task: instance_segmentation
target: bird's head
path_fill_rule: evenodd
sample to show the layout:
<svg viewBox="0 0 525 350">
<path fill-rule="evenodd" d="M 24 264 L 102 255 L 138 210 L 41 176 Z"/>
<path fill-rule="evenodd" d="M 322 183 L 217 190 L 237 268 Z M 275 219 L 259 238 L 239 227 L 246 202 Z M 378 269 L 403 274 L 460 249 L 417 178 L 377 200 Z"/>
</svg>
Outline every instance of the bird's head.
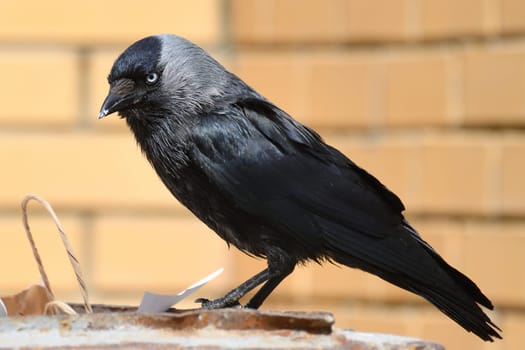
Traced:
<svg viewBox="0 0 525 350">
<path fill-rule="evenodd" d="M 98 115 L 99 119 L 116 112 L 125 118 L 147 118 L 193 116 L 198 115 L 212 106 L 215 100 L 227 91 L 226 86 L 231 76 L 221 65 L 207 54 L 204 50 L 183 38 L 174 35 L 165 34 L 147 37 L 136 42 L 129 47 L 118 57 L 113 66 L 108 77 L 110 88 L 109 93 L 105 99 Z"/>
</svg>

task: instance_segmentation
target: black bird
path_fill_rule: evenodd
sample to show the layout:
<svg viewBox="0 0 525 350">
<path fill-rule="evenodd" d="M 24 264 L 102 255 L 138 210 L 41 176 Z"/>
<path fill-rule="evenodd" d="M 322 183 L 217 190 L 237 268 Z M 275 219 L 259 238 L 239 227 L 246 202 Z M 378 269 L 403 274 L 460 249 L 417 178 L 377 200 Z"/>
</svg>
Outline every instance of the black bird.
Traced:
<svg viewBox="0 0 525 350">
<path fill-rule="evenodd" d="M 403 217 L 404 206 L 399 198 L 374 177 L 321 139 L 318 134 L 295 120 L 227 70 L 198 46 L 178 36 L 165 34 L 147 37 L 134 43 L 117 58 L 108 77 L 110 91 L 101 108 L 99 119 L 117 111 L 127 122 L 143 152 L 165 185 L 177 199 L 229 244 L 250 255 L 268 259 L 266 268 L 221 298 L 212 301 L 201 299 L 204 308 L 220 308 L 238 305 L 240 298 L 259 285 L 264 284 L 245 306 L 249 308 L 258 308 L 279 283 L 292 272 L 298 263 L 328 261 L 364 270 L 426 299 L 468 331 L 487 341 L 499 338 L 498 328 L 477 304 L 493 309 L 492 303 L 469 278 L 448 264 L 416 231 Z"/>
</svg>

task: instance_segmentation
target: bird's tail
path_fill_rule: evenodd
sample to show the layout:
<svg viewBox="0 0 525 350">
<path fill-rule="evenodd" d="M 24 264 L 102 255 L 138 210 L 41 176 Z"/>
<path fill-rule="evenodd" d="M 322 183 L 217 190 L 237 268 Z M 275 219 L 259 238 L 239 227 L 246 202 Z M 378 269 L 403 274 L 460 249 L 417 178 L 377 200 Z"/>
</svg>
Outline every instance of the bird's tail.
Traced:
<svg viewBox="0 0 525 350">
<path fill-rule="evenodd" d="M 482 310 L 479 305 L 492 310 L 493 306 L 491 302 L 469 278 L 451 266 L 406 223 L 405 230 L 410 232 L 412 239 L 403 242 L 401 247 L 400 240 L 395 239 L 391 240 L 385 239 L 380 251 L 366 251 L 368 247 L 373 246 L 377 247 L 377 240 L 369 245 L 362 241 L 359 248 L 366 256 L 366 262 L 362 263 L 361 258 L 354 255 L 349 255 L 345 248 L 332 250 L 332 258 L 337 262 L 349 266 L 359 268 L 376 275 L 387 281 L 421 296 L 427 300 L 468 331 L 475 334 L 485 341 L 492 341 L 496 338 L 502 339 L 497 330 L 501 331 Z M 331 235 L 330 240 L 335 239 L 340 242 L 337 235 Z M 335 240 L 330 245 L 334 247 Z"/>
<path fill-rule="evenodd" d="M 433 304 L 452 319 L 468 331 L 472 332 L 485 341 L 493 341 L 493 337 L 501 339 L 501 337 L 497 330 L 501 331 L 490 319 L 483 311 L 478 304 L 492 310 L 493 306 L 489 299 L 485 296 L 473 281 L 463 274 L 448 264 L 436 253 L 432 251 L 433 256 L 436 261 L 452 280 L 454 284 L 445 289 L 414 283 L 410 280 L 406 281 L 408 289 L 423 297 Z"/>
</svg>

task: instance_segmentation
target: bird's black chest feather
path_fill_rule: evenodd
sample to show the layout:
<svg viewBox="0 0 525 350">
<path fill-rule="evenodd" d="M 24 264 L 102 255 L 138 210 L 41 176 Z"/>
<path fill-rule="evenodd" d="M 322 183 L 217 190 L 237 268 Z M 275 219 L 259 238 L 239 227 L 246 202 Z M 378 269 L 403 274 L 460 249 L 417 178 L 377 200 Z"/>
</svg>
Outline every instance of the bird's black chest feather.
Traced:
<svg viewBox="0 0 525 350">
<path fill-rule="evenodd" d="M 245 216 L 240 213 L 238 208 L 217 188 L 204 173 L 192 160 L 192 156 L 194 144 L 191 139 L 191 133 L 188 127 L 170 121 L 165 118 L 161 120 L 144 122 L 136 118 L 128 118 L 128 123 L 142 151 L 164 184 L 175 197 L 196 216 L 228 243 L 233 245 L 244 251 L 257 256 L 264 256 L 267 249 L 260 246 L 252 246 L 253 239 L 247 235 L 256 234 L 254 226 L 259 226 L 258 230 L 265 230 L 253 220 L 246 220 Z"/>
</svg>

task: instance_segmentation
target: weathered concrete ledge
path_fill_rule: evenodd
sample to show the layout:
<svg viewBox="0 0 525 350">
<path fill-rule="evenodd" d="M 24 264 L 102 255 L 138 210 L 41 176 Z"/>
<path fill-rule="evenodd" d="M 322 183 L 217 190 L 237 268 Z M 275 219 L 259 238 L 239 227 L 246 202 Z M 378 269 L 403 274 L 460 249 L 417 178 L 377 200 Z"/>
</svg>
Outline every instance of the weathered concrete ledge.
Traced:
<svg viewBox="0 0 525 350">
<path fill-rule="evenodd" d="M 226 309 L 222 310 L 195 310 L 158 314 L 139 314 L 132 312 L 108 312 L 91 314 L 17 317 L 0 318 L 0 349 L 16 347 L 27 349 L 143 349 L 164 349 L 177 347 L 177 349 L 321 349 L 382 350 L 444 350 L 443 346 L 417 339 L 383 334 L 364 333 L 333 328 L 334 318 L 328 313 L 279 312 L 238 309 Z"/>
</svg>

